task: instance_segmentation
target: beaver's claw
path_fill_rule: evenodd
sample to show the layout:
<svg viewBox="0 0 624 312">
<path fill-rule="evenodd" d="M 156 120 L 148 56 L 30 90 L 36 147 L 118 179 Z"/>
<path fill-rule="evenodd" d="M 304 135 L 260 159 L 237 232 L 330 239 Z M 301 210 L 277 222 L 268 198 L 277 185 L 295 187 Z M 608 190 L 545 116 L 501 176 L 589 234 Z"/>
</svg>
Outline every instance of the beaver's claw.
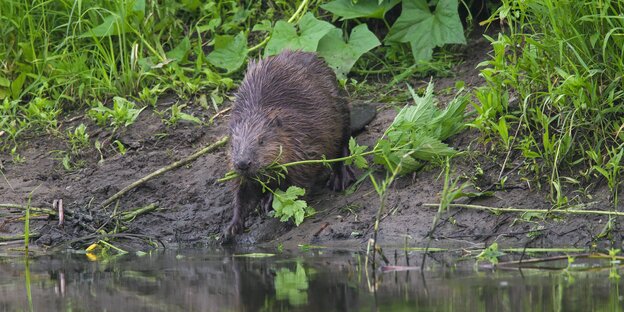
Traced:
<svg viewBox="0 0 624 312">
<path fill-rule="evenodd" d="M 228 244 L 233 242 L 234 237 L 238 234 L 242 233 L 244 226 L 242 220 L 239 218 L 234 218 L 230 223 L 225 229 L 223 233 L 223 239 L 222 244 Z"/>
</svg>

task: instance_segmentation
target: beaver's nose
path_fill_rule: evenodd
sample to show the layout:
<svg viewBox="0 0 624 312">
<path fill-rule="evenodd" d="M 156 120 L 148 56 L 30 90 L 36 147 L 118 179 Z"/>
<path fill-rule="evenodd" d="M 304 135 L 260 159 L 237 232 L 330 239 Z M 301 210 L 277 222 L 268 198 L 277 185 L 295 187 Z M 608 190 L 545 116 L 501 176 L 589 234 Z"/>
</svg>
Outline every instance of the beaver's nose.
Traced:
<svg viewBox="0 0 624 312">
<path fill-rule="evenodd" d="M 248 170 L 250 168 L 251 162 L 250 160 L 240 160 L 235 163 L 235 166 L 237 170 L 244 171 Z"/>
</svg>

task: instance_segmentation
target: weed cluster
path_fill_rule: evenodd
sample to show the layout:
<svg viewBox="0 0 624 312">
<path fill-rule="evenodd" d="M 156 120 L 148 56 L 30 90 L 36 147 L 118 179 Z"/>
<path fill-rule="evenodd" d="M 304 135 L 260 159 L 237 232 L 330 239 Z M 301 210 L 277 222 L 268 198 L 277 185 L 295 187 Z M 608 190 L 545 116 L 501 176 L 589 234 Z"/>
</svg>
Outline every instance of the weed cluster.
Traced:
<svg viewBox="0 0 624 312">
<path fill-rule="evenodd" d="M 465 43 L 464 35 L 458 12 L 458 0 L 444 1 L 430 7 L 426 2 L 393 0 L 366 0 L 356 2 L 347 0 L 255 1 L 173 1 L 163 2 L 144 0 L 21 1 L 7 0 L 0 3 L 0 98 L 4 101 L 0 116 L 0 140 L 13 143 L 1 145 L 15 147 L 20 133 L 26 130 L 56 127 L 57 121 L 67 110 L 86 107 L 90 116 L 100 124 L 116 129 L 131 123 L 143 106 L 155 104 L 162 93 L 174 93 L 183 100 L 207 90 L 216 113 L 223 100 L 223 93 L 232 88 L 247 58 L 274 55 L 285 49 L 298 49 L 318 52 L 330 65 L 344 84 L 347 75 L 363 55 L 377 47 L 379 51 L 368 55 L 358 68 L 381 65 L 398 68 L 408 68 L 397 82 L 420 70 L 428 70 L 426 63 L 432 61 L 433 48 L 450 43 Z M 179 111 L 180 106 L 171 109 L 170 124 L 182 119 L 198 123 L 198 119 Z M 387 12 L 401 5 L 400 16 L 392 16 L 390 25 Z M 425 27 L 431 31 L 414 31 Z M 332 15 L 335 23 L 327 22 Z"/>
<path fill-rule="evenodd" d="M 624 55 L 621 50 L 624 43 L 624 21 L 621 16 L 624 3 L 616 0 L 594 1 L 564 1 L 542 0 L 514 1 L 504 0 L 496 15 L 510 25 L 509 33 L 491 39 L 494 56 L 483 64 L 482 75 L 488 84 L 476 92 L 478 117 L 474 122 L 475 126 L 499 138 L 504 148 L 521 150 L 527 168 L 538 180 L 548 182 L 553 204 L 559 207 L 567 205 L 571 199 L 567 197 L 566 187 L 578 187 L 582 178 L 586 181 L 602 176 L 607 179 L 617 206 L 617 189 L 621 183 L 620 174 L 623 150 L 624 95 L 622 76 L 624 69 Z"/>
</svg>

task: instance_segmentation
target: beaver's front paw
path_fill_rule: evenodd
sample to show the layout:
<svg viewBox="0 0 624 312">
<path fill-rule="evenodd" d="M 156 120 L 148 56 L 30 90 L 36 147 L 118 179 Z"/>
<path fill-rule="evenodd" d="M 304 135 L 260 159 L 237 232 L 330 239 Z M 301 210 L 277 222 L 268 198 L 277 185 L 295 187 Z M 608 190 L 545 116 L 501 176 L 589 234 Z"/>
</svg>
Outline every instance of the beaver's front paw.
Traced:
<svg viewBox="0 0 624 312">
<path fill-rule="evenodd" d="M 238 234 L 242 233 L 244 228 L 244 224 L 240 218 L 236 218 L 238 219 L 233 219 L 230 224 L 226 227 L 223 233 L 223 239 L 222 243 L 224 244 L 228 244 L 233 242 L 234 237 Z"/>
</svg>

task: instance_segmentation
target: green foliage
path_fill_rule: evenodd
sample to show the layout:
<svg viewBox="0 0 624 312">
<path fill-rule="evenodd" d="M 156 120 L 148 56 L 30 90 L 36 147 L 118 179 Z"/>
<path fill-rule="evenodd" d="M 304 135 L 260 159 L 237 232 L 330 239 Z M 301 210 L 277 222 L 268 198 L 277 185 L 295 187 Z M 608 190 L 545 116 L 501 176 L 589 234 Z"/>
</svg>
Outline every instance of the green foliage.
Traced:
<svg viewBox="0 0 624 312">
<path fill-rule="evenodd" d="M 362 155 L 368 147 L 366 146 L 362 146 L 358 145 L 355 139 L 352 136 L 349 141 L 349 148 L 350 154 L 355 156 L 346 160 L 345 161 L 345 165 L 349 165 L 353 164 L 360 169 L 364 169 L 368 167 L 368 162 Z"/>
<path fill-rule="evenodd" d="M 389 171 L 401 164 L 400 175 L 417 170 L 422 166 L 422 161 L 431 161 L 438 158 L 452 156 L 456 152 L 442 141 L 459 132 L 465 127 L 466 114 L 465 110 L 468 100 L 466 96 L 458 96 L 449 102 L 445 109 L 437 109 L 437 101 L 433 95 L 433 84 L 429 83 L 423 97 L 418 96 L 408 85 L 415 104 L 404 107 L 397 115 L 392 123 L 385 132 L 383 137 L 378 141 L 374 149 L 375 154 L 374 161 L 379 164 L 384 165 Z"/>
<path fill-rule="evenodd" d="M 319 42 L 334 26 L 327 22 L 315 18 L 313 14 L 308 12 L 302 18 L 298 25 L 299 33 L 292 24 L 284 21 L 278 21 L 275 26 L 272 33 L 271 38 L 267 44 L 265 51 L 265 56 L 275 55 L 285 49 L 296 50 L 309 51 L 313 52 L 317 50 Z"/>
<path fill-rule="evenodd" d="M 495 241 L 495 243 L 493 243 L 482 251 L 478 256 L 477 254 L 477 261 L 486 261 L 491 263 L 492 264 L 498 264 L 499 261 L 498 258 L 505 255 L 506 254 L 498 250 L 498 245 Z"/>
<path fill-rule="evenodd" d="M 89 136 L 86 130 L 86 126 L 82 123 L 73 130 L 75 131 L 67 131 L 68 140 L 69 140 L 70 149 L 71 153 L 76 154 L 81 150 L 89 145 Z"/>
<path fill-rule="evenodd" d="M 97 106 L 92 108 L 88 113 L 89 116 L 101 126 L 109 125 L 115 129 L 121 126 L 126 127 L 132 124 L 145 107 L 139 109 L 135 108 L 136 105 L 132 102 L 121 97 L 113 97 L 113 108 L 108 108 L 98 101 Z"/>
<path fill-rule="evenodd" d="M 544 176 L 551 192 L 551 199 L 556 206 L 566 205 L 569 201 L 566 195 L 566 185 L 577 187 L 578 178 L 591 178 L 601 175 L 610 178 L 621 163 L 613 163 L 622 147 L 623 140 L 622 123 L 624 93 L 621 74 L 624 70 L 624 55 L 621 48 L 624 44 L 624 23 L 620 15 L 624 7 L 624 3 L 616 0 L 598 1 L 575 1 L 533 0 L 520 2 L 505 0 L 495 16 L 510 24 L 510 32 L 490 39 L 493 49 L 493 57 L 483 64 L 482 74 L 488 85 L 475 93 L 479 103 L 474 106 L 479 114 L 474 125 L 485 132 L 500 137 L 505 149 L 519 149 L 525 158 L 526 169 L 539 179 Z M 608 185 L 614 192 L 621 183 L 618 179 Z M 519 99 L 510 104 L 511 94 Z M 581 172 L 581 176 L 575 176 L 575 172 Z M 561 174 L 571 174 L 567 178 Z"/>
<path fill-rule="evenodd" d="M 395 80 L 400 81 L 415 73 L 429 70 L 440 71 L 440 64 L 421 62 L 415 67 L 406 47 L 408 43 L 430 56 L 433 47 L 463 39 L 463 30 L 454 23 L 458 20 L 457 1 L 427 2 L 423 0 L 403 2 L 403 13 L 395 25 L 389 26 L 385 18 L 388 11 L 399 4 L 401 0 L 336 0 L 324 4 L 320 1 L 273 2 L 269 5 L 260 1 L 181 1 L 157 2 L 141 0 L 108 1 L 100 0 L 78 1 L 10 1 L 0 1 L 0 57 L 3 61 L 0 70 L 0 100 L 8 99 L 21 115 L 37 116 L 34 127 L 26 120 L 0 115 L 0 130 L 6 133 L 1 139 L 15 140 L 23 131 L 30 129 L 54 128 L 64 109 L 75 109 L 87 103 L 92 105 L 91 115 L 102 124 L 109 123 L 99 103 L 108 103 L 115 97 L 141 100 L 144 104 L 154 106 L 160 94 L 170 91 L 185 99 L 197 95 L 208 94 L 215 110 L 223 101 L 223 95 L 233 87 L 248 57 L 274 55 L 287 48 L 318 52 L 328 63 L 343 82 L 354 68 L 395 64 L 403 73 Z M 385 31 L 371 32 L 379 19 L 387 25 L 391 35 L 383 39 L 389 45 L 381 47 L 380 40 Z M 342 20 L 331 22 L 317 14 L 321 8 L 329 11 Z M 423 16 L 424 20 L 413 20 L 412 10 Z M 431 34 L 431 37 L 412 37 L 417 34 Z M 437 8 L 431 13 L 429 6 Z M 38 98 L 38 103 L 28 104 Z"/>
<path fill-rule="evenodd" d="M 175 104 L 171 106 L 170 111 L 170 118 L 165 122 L 169 125 L 173 125 L 177 123 L 178 121 L 183 120 L 191 122 L 198 124 L 202 124 L 202 121 L 198 118 L 190 114 L 189 114 L 182 112 L 182 108 L 183 108 L 187 105 L 179 105 Z"/>
<path fill-rule="evenodd" d="M 290 186 L 286 191 L 276 190 L 273 193 L 273 199 L 272 206 L 274 210 L 274 217 L 278 218 L 283 222 L 287 221 L 292 219 L 297 226 L 303 222 L 305 216 L 309 215 L 315 211 L 303 200 L 297 199 L 305 194 L 305 190 L 302 188 L 294 186 Z"/>
<path fill-rule="evenodd" d="M 428 1 L 420 0 L 413 1 L 403 1 L 402 13 L 390 30 L 384 41 L 389 42 L 409 43 L 412 49 L 412 53 L 416 61 L 422 60 L 426 61 L 432 59 L 433 48 L 452 43 L 461 44 L 466 43 L 461 22 L 458 13 L 458 0 L 452 0 L 438 1 L 434 12 L 431 12 Z"/>
<path fill-rule="evenodd" d="M 348 42 L 343 41 L 342 30 L 335 28 L 329 31 L 320 41 L 318 47 L 318 53 L 326 60 L 328 64 L 335 72 L 339 79 L 346 79 L 347 72 L 348 74 L 356 62 L 362 55 L 381 44 L 377 38 L 368 28 L 366 24 L 361 24 L 352 29 Z"/>
<path fill-rule="evenodd" d="M 240 68 L 246 59 L 248 50 L 247 49 L 247 42 L 244 33 L 242 32 L 235 36 L 226 35 L 216 36 L 215 40 L 214 51 L 207 56 L 207 60 L 214 66 L 225 69 L 229 72 L 233 72 Z"/>
<path fill-rule="evenodd" d="M 320 6 L 321 7 L 337 16 L 340 16 L 342 20 L 361 18 L 368 18 L 385 19 L 385 14 L 391 9 L 398 4 L 402 0 L 361 0 L 357 1 L 347 0 L 335 0 Z"/>
</svg>

